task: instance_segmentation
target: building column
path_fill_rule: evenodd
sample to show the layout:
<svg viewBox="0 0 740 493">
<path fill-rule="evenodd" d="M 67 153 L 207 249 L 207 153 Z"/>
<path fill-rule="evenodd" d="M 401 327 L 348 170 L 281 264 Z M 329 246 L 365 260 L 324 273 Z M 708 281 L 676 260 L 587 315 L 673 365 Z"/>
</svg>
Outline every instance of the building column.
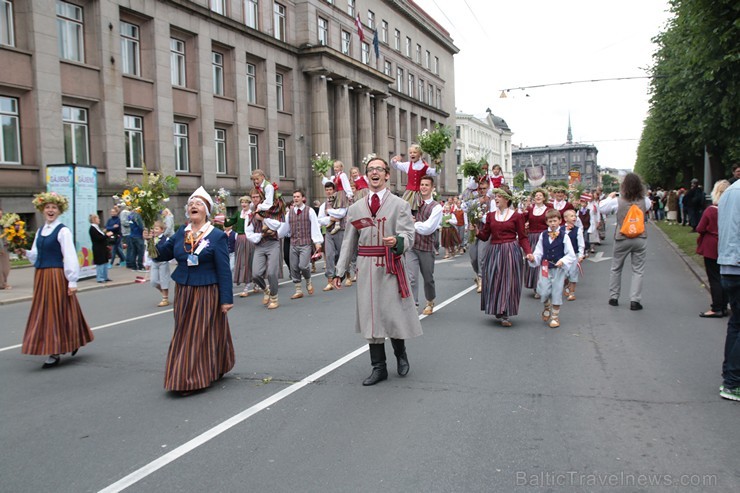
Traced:
<svg viewBox="0 0 740 493">
<path fill-rule="evenodd" d="M 358 95 L 358 134 L 359 154 L 357 161 L 358 163 L 373 151 L 374 153 L 372 134 L 371 101 L 369 92 L 360 92 Z"/>
<path fill-rule="evenodd" d="M 389 159 L 388 140 L 388 115 L 386 99 L 381 97 L 376 96 L 375 99 L 376 119 L 376 123 L 375 127 L 376 131 L 375 140 L 374 151 L 377 155 L 385 160 Z"/>
<path fill-rule="evenodd" d="M 156 144 L 156 149 L 154 159 L 154 166 L 150 166 L 151 169 L 158 169 L 162 174 L 175 175 L 175 154 L 173 140 L 174 119 L 173 100 L 173 90 L 171 82 L 170 59 L 170 38 L 171 34 L 169 20 L 162 18 L 153 18 L 152 23 L 153 43 L 155 62 L 154 92 L 155 90 L 154 120 L 155 126 L 153 139 Z M 192 144 L 197 135 L 189 135 Z"/>
<path fill-rule="evenodd" d="M 312 75 L 311 80 L 311 147 L 313 155 L 323 152 L 331 153 L 331 144 L 329 120 L 328 94 L 326 77 L 322 75 Z M 321 177 L 311 170 L 311 197 L 316 198 L 324 197 L 323 186 L 321 182 Z"/>
<path fill-rule="evenodd" d="M 335 121 L 336 137 L 336 154 L 335 158 L 350 166 L 352 162 L 352 140 L 350 111 L 349 90 L 347 84 L 342 84 L 336 87 L 337 94 L 336 103 Z"/>
</svg>

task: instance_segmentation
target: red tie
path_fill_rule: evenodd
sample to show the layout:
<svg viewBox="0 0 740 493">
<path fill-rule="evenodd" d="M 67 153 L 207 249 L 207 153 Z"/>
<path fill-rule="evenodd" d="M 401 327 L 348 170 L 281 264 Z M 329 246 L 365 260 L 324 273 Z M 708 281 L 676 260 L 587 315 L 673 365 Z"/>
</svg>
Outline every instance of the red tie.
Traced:
<svg viewBox="0 0 740 493">
<path fill-rule="evenodd" d="M 370 210 L 373 217 L 375 217 L 377 213 L 380 208 L 380 202 L 379 195 L 376 193 L 372 195 L 370 203 Z"/>
<path fill-rule="evenodd" d="M 302 209 L 297 209 L 297 215 L 300 215 L 302 213 Z"/>
</svg>

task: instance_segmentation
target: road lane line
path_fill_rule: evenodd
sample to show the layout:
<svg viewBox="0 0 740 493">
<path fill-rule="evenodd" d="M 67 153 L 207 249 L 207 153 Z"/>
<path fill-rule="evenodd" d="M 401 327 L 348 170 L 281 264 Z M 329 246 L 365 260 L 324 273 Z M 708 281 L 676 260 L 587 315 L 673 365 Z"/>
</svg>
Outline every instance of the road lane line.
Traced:
<svg viewBox="0 0 740 493">
<path fill-rule="evenodd" d="M 98 491 L 100 493 L 117 493 L 129 487 L 174 461 L 270 406 L 275 404 L 347 363 L 368 350 L 368 345 L 364 345 L 352 352 L 299 381 L 265 399 L 228 419 L 179 446 L 166 454 L 138 469 L 112 484 Z M 475 284 L 436 306 L 436 311 L 455 301 L 475 289 Z M 419 315 L 420 320 L 427 317 L 426 315 Z"/>
</svg>

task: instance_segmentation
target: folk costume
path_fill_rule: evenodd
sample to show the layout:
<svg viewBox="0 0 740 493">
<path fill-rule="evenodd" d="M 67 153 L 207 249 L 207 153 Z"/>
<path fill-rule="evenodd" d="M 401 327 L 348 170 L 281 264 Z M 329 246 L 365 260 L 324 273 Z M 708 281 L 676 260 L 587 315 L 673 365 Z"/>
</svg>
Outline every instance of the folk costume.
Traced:
<svg viewBox="0 0 740 493">
<path fill-rule="evenodd" d="M 467 233 L 467 228 L 468 224 L 467 219 L 467 215 L 465 209 L 461 206 L 455 205 L 452 212 L 453 216 L 450 221 L 455 227 L 457 231 L 459 238 L 459 244 L 464 250 L 466 247 L 468 242 Z"/>
<path fill-rule="evenodd" d="M 161 307 L 170 306 L 169 297 L 169 288 L 171 280 L 171 274 L 169 262 L 158 259 L 151 259 L 150 276 L 150 284 L 162 294 L 162 299 L 157 306 Z M 155 246 L 160 244 L 160 243 L 168 241 L 168 237 L 164 233 L 154 238 Z"/>
<path fill-rule="evenodd" d="M 285 204 L 280 198 L 276 196 L 274 185 L 264 178 L 262 183 L 256 188 L 261 198 L 261 202 L 256 206 L 255 214 L 260 214 L 263 219 L 262 223 L 263 231 L 269 228 L 275 232 L 280 228 L 280 223 L 284 222 L 285 210 Z"/>
<path fill-rule="evenodd" d="M 361 175 L 354 179 L 355 189 L 353 199 L 355 202 L 367 196 L 369 189 L 366 177 L 363 175 Z"/>
<path fill-rule="evenodd" d="M 24 334 L 21 354 L 40 355 L 50 355 L 44 364 L 45 369 L 59 363 L 61 354 L 66 353 L 76 354 L 79 348 L 92 341 L 94 337 L 84 316 L 75 293 L 69 294 L 67 289 L 76 288 L 79 275 L 79 263 L 71 231 L 57 218 L 51 222 L 46 222 L 36 235 L 31 249 L 25 255 L 35 268 L 33 295 L 32 303 Z M 60 204 L 60 213 L 66 209 L 66 205 Z"/>
<path fill-rule="evenodd" d="M 348 224 L 336 271 L 337 278 L 345 276 L 354 250 L 358 250 L 357 266 L 358 270 L 356 319 L 356 329 L 369 343 L 373 375 L 362 384 L 371 385 L 387 377 L 384 341 L 386 337 L 390 338 L 397 360 L 399 376 L 405 375 L 409 368 L 405 345 L 405 340 L 422 334 L 421 325 L 414 304 L 403 254 L 412 247 L 415 231 L 409 204 L 402 199 L 395 196 L 386 188 L 352 205 L 347 212 Z M 393 248 L 384 246 L 382 238 L 395 236 L 397 242 Z M 352 223 L 360 219 L 373 224 L 358 230 Z"/>
<path fill-rule="evenodd" d="M 588 205 L 590 201 L 590 195 L 582 194 L 581 199 L 581 205 L 576 209 L 577 215 L 577 220 L 580 224 L 584 243 L 584 254 L 588 254 L 590 247 L 590 239 L 589 232 L 592 226 L 591 221 L 591 210 Z"/>
<path fill-rule="evenodd" d="M 560 227 L 568 236 L 576 256 L 576 262 L 567 270 L 567 280 L 572 283 L 577 283 L 580 279 L 581 270 L 579 267 L 579 263 L 577 260 L 585 256 L 586 249 L 585 248 L 585 241 L 583 233 L 583 229 L 575 225 L 570 229 L 567 224 Z"/>
<path fill-rule="evenodd" d="M 553 199 L 551 203 L 553 208 L 559 211 L 561 215 L 561 220 L 564 220 L 563 213 L 567 210 L 575 210 L 573 204 L 566 199 L 559 201 Z"/>
<path fill-rule="evenodd" d="M 269 309 L 275 309 L 279 307 L 278 288 L 279 284 L 278 280 L 282 265 L 282 250 L 279 238 L 282 228 L 277 231 L 264 232 L 263 221 L 255 214 L 246 229 L 246 237 L 254 246 L 254 251 L 252 269 L 252 282 L 264 291 L 263 303 Z"/>
<path fill-rule="evenodd" d="M 508 208 L 503 214 L 498 210 L 489 213 L 482 228 L 477 235 L 478 239 L 485 243 L 490 242 L 490 249 L 483 264 L 482 276 L 481 309 L 487 314 L 502 319 L 502 324 L 510 327 L 509 317 L 518 314 L 522 285 L 522 250 L 526 256 L 532 252 L 524 227 L 524 216 Z"/>
<path fill-rule="evenodd" d="M 302 277 L 306 282 L 306 288 L 309 295 L 313 294 L 314 290 L 311 280 L 310 260 L 312 253 L 312 248 L 323 243 L 323 238 L 316 214 L 313 209 L 302 203 L 299 207 L 293 205 L 288 209 L 286 221 L 280 231 L 280 236 L 289 237 L 290 245 L 290 274 L 296 290 L 291 299 L 303 298 L 302 284 Z"/>
<path fill-rule="evenodd" d="M 175 259 L 178 264 L 171 277 L 175 283 L 174 312 L 175 329 L 167 356 L 164 383 L 165 390 L 189 392 L 207 387 L 234 367 L 235 357 L 228 319 L 220 306 L 233 304 L 232 282 L 226 234 L 207 221 L 202 226 L 195 232 L 191 224 L 181 227 L 170 240 L 157 242 L 157 261 L 164 262 Z M 201 187 L 190 196 L 189 201 L 200 200 L 204 203 L 209 214 L 213 206 L 213 201 L 208 193 Z"/>
<path fill-rule="evenodd" d="M 408 275 L 414 300 L 418 307 L 419 301 L 418 295 L 419 273 L 423 277 L 426 302 L 423 314 L 432 315 L 436 293 L 434 278 L 434 266 L 435 262 L 434 243 L 435 234 L 441 222 L 443 207 L 437 202 L 431 198 L 423 201 L 416 215 L 414 224 L 415 232 L 412 248 L 408 249 L 405 255 Z"/>
<path fill-rule="evenodd" d="M 336 275 L 336 263 L 339 257 L 345 234 L 346 222 L 346 216 L 349 208 L 338 208 L 334 207 L 335 200 L 334 197 L 327 197 L 324 203 L 320 206 L 317 218 L 319 225 L 327 227 L 327 232 L 324 243 L 325 267 L 325 273 L 328 282 L 323 291 L 329 291 L 333 289 L 331 281 Z M 331 222 L 332 218 L 340 220 L 336 222 Z M 329 231 L 331 224 L 335 226 Z"/>
<path fill-rule="evenodd" d="M 441 222 L 441 246 L 447 251 L 444 258 L 448 258 L 454 255 L 457 250 L 461 245 L 461 241 L 459 233 L 458 234 L 457 219 L 453 212 L 445 215 L 443 211 Z M 464 213 L 461 209 L 462 216 L 464 217 Z"/>
<path fill-rule="evenodd" d="M 418 210 L 421 205 L 422 201 L 420 189 L 421 178 L 426 175 L 433 176 L 437 176 L 436 168 L 429 166 L 424 160 L 420 159 L 415 162 L 408 161 L 406 162 L 400 162 L 395 160 L 391 160 L 390 166 L 407 174 L 408 178 L 403 198 L 411 207 L 412 212 Z"/>
<path fill-rule="evenodd" d="M 547 210 L 552 207 L 548 204 L 544 204 L 540 206 L 534 205 L 529 206 L 524 213 L 524 220 L 527 225 L 528 237 L 531 248 L 535 248 L 541 236 L 542 232 L 548 229 L 546 218 Z M 539 268 L 530 266 L 528 263 L 524 265 L 524 286 L 529 289 L 536 289 L 539 272 Z"/>
<path fill-rule="evenodd" d="M 233 230 L 236 234 L 234 257 L 234 272 L 233 277 L 234 283 L 238 285 L 245 284 L 244 292 L 239 296 L 244 297 L 248 294 L 248 286 L 252 281 L 252 267 L 254 252 L 253 244 L 247 240 L 246 233 L 246 226 L 251 222 L 254 212 L 250 209 L 239 209 L 232 217 L 227 219 L 224 224 L 226 226 L 233 226 Z"/>
<path fill-rule="evenodd" d="M 353 197 L 353 193 L 349 179 L 346 173 L 341 170 L 339 173 L 330 177 L 331 178 L 322 177 L 322 185 L 331 182 L 334 184 L 335 192 L 332 208 L 336 209 L 347 208 L 351 204 Z"/>
<path fill-rule="evenodd" d="M 538 280 L 537 291 L 541 296 L 544 306 L 542 317 L 552 328 L 559 327 L 559 308 L 563 302 L 563 295 L 564 285 L 570 269 L 577 261 L 570 237 L 564 227 L 560 227 L 554 231 L 549 229 L 540 233 L 540 238 L 533 252 L 534 260 L 528 262 L 531 266 L 539 268 L 541 272 Z M 561 266 L 556 265 L 559 261 L 563 261 Z"/>
<path fill-rule="evenodd" d="M 477 293 L 482 293 L 482 275 L 485 268 L 484 263 L 488 255 L 490 248 L 490 243 L 486 241 L 479 241 L 476 236 L 468 246 L 468 251 L 471 264 L 476 276 L 475 280 L 477 287 Z M 485 210 L 477 225 L 470 225 L 470 227 L 479 226 L 480 229 L 485 223 L 487 215 L 495 205 L 491 200 L 491 196 L 476 198 L 468 202 L 468 210 L 479 205 Z"/>
</svg>

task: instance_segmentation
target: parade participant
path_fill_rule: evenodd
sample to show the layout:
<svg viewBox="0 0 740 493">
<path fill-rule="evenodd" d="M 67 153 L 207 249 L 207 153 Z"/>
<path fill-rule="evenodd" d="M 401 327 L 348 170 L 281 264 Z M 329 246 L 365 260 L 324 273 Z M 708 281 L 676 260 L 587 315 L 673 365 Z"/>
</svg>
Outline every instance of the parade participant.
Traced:
<svg viewBox="0 0 740 493">
<path fill-rule="evenodd" d="M 10 271 L 9 251 L 7 241 L 4 236 L 0 236 L 0 289 L 5 290 L 13 289 L 7 282 Z M 3 216 L 3 211 L 0 207 L 0 220 Z"/>
<path fill-rule="evenodd" d="M 419 207 L 422 201 L 419 188 L 421 178 L 426 175 L 435 176 L 437 175 L 435 168 L 429 166 L 426 162 L 422 160 L 422 151 L 420 146 L 416 144 L 412 144 L 408 149 L 409 161 L 401 162 L 402 157 L 398 154 L 391 159 L 391 167 L 399 170 L 407 174 L 408 178 L 404 194 L 402 199 L 409 203 L 413 214 Z"/>
<path fill-rule="evenodd" d="M 237 235 L 233 230 L 233 226 L 224 226 L 224 232 L 227 236 L 227 241 L 229 256 L 230 265 L 230 269 L 232 273 L 232 279 L 233 281 L 234 273 L 235 261 L 236 239 Z"/>
<path fill-rule="evenodd" d="M 453 218 L 451 218 L 451 224 L 454 224 L 458 234 L 460 247 L 458 250 L 458 255 L 466 252 L 468 240 L 468 235 L 466 234 L 468 225 L 466 210 L 460 197 L 455 197 L 452 209 Z"/>
<path fill-rule="evenodd" d="M 533 204 L 528 207 L 523 214 L 526 225 L 525 231 L 528 231 L 528 238 L 531 248 L 535 248 L 541 236 L 541 233 L 547 229 L 546 214 L 547 210 L 552 208 L 548 202 L 548 192 L 542 188 L 537 188 L 532 193 Z M 524 265 L 524 286 L 529 289 L 533 289 L 535 299 L 540 299 L 540 294 L 536 291 L 540 269 L 538 268 L 532 268 L 528 263 Z"/>
<path fill-rule="evenodd" d="M 524 227 L 524 217 L 510 208 L 512 203 L 512 197 L 503 188 L 494 190 L 495 210 L 487 215 L 483 227 L 475 226 L 478 239 L 484 242 L 490 242 L 490 250 L 486 255 L 486 260 L 483 264 L 482 277 L 481 310 L 501 320 L 501 326 L 512 327 L 510 317 L 518 314 L 522 285 L 522 250 L 530 262 L 534 259 Z"/>
<path fill-rule="evenodd" d="M 568 210 L 563 213 L 565 220 L 564 231 L 570 239 L 576 258 L 576 262 L 573 262 L 565 271 L 567 275 L 565 286 L 565 292 L 568 301 L 573 301 L 577 298 L 575 296 L 577 284 L 580 278 L 581 264 L 585 256 L 585 242 L 582 228 L 576 225 L 577 219 L 576 211 Z"/>
<path fill-rule="evenodd" d="M 368 186 L 367 179 L 363 174 L 362 176 L 358 167 L 352 167 L 350 171 L 350 176 L 354 184 L 355 189 L 353 199 L 355 201 L 357 201 L 364 197 L 368 195 Z"/>
<path fill-rule="evenodd" d="M 252 276 L 251 272 L 252 268 L 254 249 L 253 244 L 247 240 L 246 234 L 246 225 L 250 224 L 252 219 L 253 211 L 259 203 L 261 199 L 259 192 L 256 192 L 253 197 L 247 196 L 243 196 L 239 198 L 240 209 L 231 217 L 226 220 L 224 226 L 233 226 L 236 237 L 234 255 L 234 269 L 233 280 L 236 285 L 244 284 L 244 288 L 238 297 L 248 297 L 252 289 Z"/>
<path fill-rule="evenodd" d="M 720 389 L 720 397 L 740 402 L 740 243 L 738 239 L 740 235 L 740 180 L 736 180 L 723 194 L 718 204 L 718 253 L 717 262 L 720 267 L 722 286 L 729 300 L 731 315 L 728 321 L 724 350 L 724 360 L 722 366 L 722 373 L 723 383 Z"/>
<path fill-rule="evenodd" d="M 161 299 L 157 306 L 160 307 L 165 307 L 170 305 L 169 298 L 169 286 L 171 278 L 170 265 L 168 261 L 163 261 L 156 259 L 151 259 L 150 278 L 150 282 L 152 286 L 160 292 Z M 155 221 L 152 229 L 155 245 L 168 240 L 166 233 L 167 228 L 164 221 Z"/>
<path fill-rule="evenodd" d="M 34 278 L 33 297 L 22 345 L 22 354 L 41 355 L 49 355 L 42 368 L 48 368 L 58 365 L 61 359 L 59 355 L 70 352 L 73 357 L 80 348 L 93 340 L 93 335 L 85 319 L 76 296 L 79 273 L 79 263 L 71 231 L 58 218 L 70 206 L 67 198 L 54 192 L 45 192 L 35 196 L 33 204 L 43 215 L 46 224 L 36 234 L 31 250 L 21 251 L 36 268 Z"/>
<path fill-rule="evenodd" d="M 488 170 L 489 165 L 487 161 L 483 161 L 481 165 L 482 173 L 479 177 L 471 176 L 469 179 L 467 187 L 468 190 L 473 191 L 477 190 L 477 185 L 481 180 L 485 180 L 488 184 L 488 193 L 490 197 L 495 189 L 507 184 L 503 175 L 501 166 L 497 164 L 494 165 L 492 169 L 492 173 L 489 174 Z"/>
<path fill-rule="evenodd" d="M 423 310 L 423 315 L 432 315 L 436 294 L 434 278 L 434 265 L 435 261 L 434 246 L 434 236 L 441 222 L 443 207 L 431 197 L 434 184 L 434 178 L 430 176 L 423 176 L 420 182 L 420 190 L 422 202 L 414 218 L 415 233 L 412 247 L 406 251 L 405 257 L 409 279 L 415 303 L 419 304 L 418 292 L 419 278 L 420 273 L 424 280 L 424 292 L 426 300 L 426 304 Z"/>
<path fill-rule="evenodd" d="M 96 267 L 96 282 L 103 283 L 111 281 L 108 276 L 109 260 L 108 241 L 108 236 L 100 227 L 100 217 L 96 214 L 90 214 L 89 219 L 90 223 L 89 234 L 92 246 L 93 263 Z"/>
<path fill-rule="evenodd" d="M 443 210 L 441 224 L 441 244 L 445 251 L 444 259 L 453 258 L 460 248 L 461 243 L 457 227 L 457 220 L 451 209 L 452 207 L 451 200 L 444 205 Z"/>
<path fill-rule="evenodd" d="M 254 245 L 254 249 L 252 265 L 252 282 L 264 291 L 262 303 L 269 309 L 275 309 L 279 307 L 278 288 L 278 279 L 282 261 L 281 244 L 279 240 L 280 226 L 277 231 L 271 228 L 267 229 L 263 227 L 263 220 L 259 214 L 254 214 L 251 221 L 245 231 L 247 239 Z M 252 200 L 261 199 L 259 191 L 255 189 L 251 191 Z M 255 210 L 259 210 L 261 202 L 257 202 Z"/>
<path fill-rule="evenodd" d="M 332 209 L 346 209 L 352 203 L 353 193 L 349 179 L 343 170 L 344 166 L 341 161 L 337 160 L 333 163 L 334 174 L 330 178 L 322 177 L 322 184 L 325 185 L 331 181 L 334 185 L 334 201 L 332 205 Z M 329 234 L 336 234 L 341 228 L 338 222 L 332 222 L 331 227 L 326 229 Z"/>
<path fill-rule="evenodd" d="M 111 217 L 106 222 L 105 229 L 107 233 L 109 233 L 113 241 L 112 248 L 112 253 L 110 261 L 110 267 L 113 267 L 115 259 L 118 255 L 119 261 L 119 265 L 125 262 L 126 258 L 124 254 L 122 243 L 121 222 L 119 215 L 119 210 L 117 206 L 114 206 L 110 211 Z"/>
<path fill-rule="evenodd" d="M 609 295 L 609 305 L 618 307 L 618 300 L 621 289 L 621 274 L 627 255 L 631 255 L 632 271 L 632 276 L 630 296 L 630 310 L 641 310 L 643 307 L 641 303 L 641 296 L 643 276 L 647 254 L 647 232 L 646 228 L 638 237 L 629 238 L 620 231 L 631 205 L 636 205 L 642 212 L 644 218 L 651 206 L 650 198 L 646 197 L 644 186 L 639 176 L 634 173 L 628 173 L 623 180 L 620 189 L 620 197 L 616 192 L 612 192 L 607 199 L 600 201 L 599 210 L 602 214 L 610 214 L 616 212 L 617 218 L 617 226 L 615 230 L 615 242 L 610 276 Z"/>
<path fill-rule="evenodd" d="M 476 236 L 469 245 L 469 255 L 472 267 L 476 275 L 475 280 L 477 286 L 476 290 L 477 294 L 482 292 L 482 274 L 484 270 L 484 262 L 490 249 L 490 244 L 486 241 L 479 241 Z M 477 225 L 469 222 L 468 227 L 471 231 L 481 228 L 485 222 L 487 214 L 491 211 L 493 202 L 488 192 L 489 182 L 486 180 L 481 180 L 475 197 L 469 202 L 468 209 L 475 207 L 480 207 L 483 213 L 480 218 Z"/>
<path fill-rule="evenodd" d="M 397 373 L 401 376 L 406 376 L 410 368 L 404 340 L 423 334 L 405 272 L 404 252 L 411 248 L 415 232 L 413 221 L 408 203 L 392 194 L 386 187 L 390 172 L 390 166 L 382 158 L 374 158 L 367 163 L 365 171 L 369 181 L 369 197 L 353 204 L 348 211 L 348 228 L 333 281 L 334 288 L 340 289 L 342 277 L 346 275 L 353 250 L 358 249 L 358 267 L 356 329 L 368 342 L 372 367 L 372 374 L 363 381 L 363 385 L 370 386 L 388 378 L 386 363 L 385 338 L 389 337 L 397 360 Z"/>
<path fill-rule="evenodd" d="M 592 224 L 592 209 L 588 206 L 592 201 L 592 196 L 585 192 L 580 195 L 577 210 L 577 220 L 580 224 L 581 229 L 584 242 L 584 256 L 588 256 L 590 249 L 590 234 L 592 230 L 595 231 L 596 227 L 595 223 Z"/>
<path fill-rule="evenodd" d="M 163 233 L 165 238 L 169 238 L 174 235 L 174 216 L 169 208 L 164 208 L 161 214 L 164 227 L 164 231 Z"/>
<path fill-rule="evenodd" d="M 210 223 L 209 218 L 213 210 L 213 199 L 203 187 L 199 187 L 189 198 L 186 208 L 187 225 L 182 227 L 169 240 L 156 243 L 156 260 L 160 262 L 177 261 L 177 267 L 171 277 L 175 282 L 174 315 L 175 329 L 167 355 L 164 384 L 166 390 L 188 395 L 194 391 L 206 388 L 233 368 L 235 360 L 227 313 L 233 306 L 232 280 L 230 270 L 226 235 Z M 153 238 L 153 233 L 146 230 L 146 239 Z"/>
<path fill-rule="evenodd" d="M 570 210 L 574 209 L 574 205 L 567 200 L 567 190 L 563 187 L 553 187 L 553 196 L 552 207 L 557 210 L 561 213 L 561 222 L 562 220 L 562 215 L 565 210 Z"/>
<path fill-rule="evenodd" d="M 334 183 L 329 181 L 324 184 L 326 196 L 326 200 L 321 206 L 317 217 L 319 225 L 327 228 L 324 245 L 325 263 L 325 274 L 327 278 L 327 284 L 322 291 L 329 291 L 333 289 L 332 279 L 335 277 L 335 266 L 339 256 L 345 233 L 347 208 L 336 208 L 334 196 L 336 192 Z M 351 286 L 352 282 L 349 276 L 345 282 L 346 286 Z M 338 225 L 339 229 L 335 230 L 333 225 Z"/>
<path fill-rule="evenodd" d="M 718 204 L 723 194 L 730 185 L 728 180 L 720 180 L 715 183 L 711 193 L 712 205 L 705 209 L 696 229 L 698 233 L 696 253 L 703 256 L 705 268 L 710 287 L 711 301 L 711 310 L 699 314 L 701 318 L 719 318 L 727 315 L 728 298 L 721 285 L 721 279 L 720 268 L 717 262 L 718 252 Z"/>
<path fill-rule="evenodd" d="M 280 232 L 280 236 L 290 236 L 290 260 L 289 264 L 291 277 L 295 287 L 295 292 L 290 299 L 298 299 L 303 297 L 302 284 L 302 276 L 306 283 L 306 290 L 310 296 L 315 292 L 311 281 L 310 262 L 313 246 L 317 252 L 321 250 L 321 245 L 324 241 L 321 232 L 316 213 L 309 207 L 305 205 L 305 196 L 303 190 L 295 190 L 293 194 L 293 203 L 287 212 L 286 221 Z"/>
<path fill-rule="evenodd" d="M 533 259 L 528 262 L 531 266 L 539 268 L 541 272 L 538 279 L 537 291 L 541 296 L 544 306 L 541 318 L 552 328 L 560 327 L 559 316 L 560 308 L 562 304 L 564 285 L 568 271 L 576 259 L 570 238 L 565 229 L 560 227 L 560 213 L 553 209 L 549 209 L 546 214 L 547 230 L 540 233 L 540 238 L 534 250 Z M 571 211 L 565 215 L 575 215 Z"/>
<path fill-rule="evenodd" d="M 275 191 L 275 186 L 266 179 L 265 173 L 262 170 L 258 169 L 252 172 L 251 177 L 255 189 L 260 195 L 260 203 L 254 211 L 254 214 L 259 217 L 262 224 L 262 232 L 266 233 L 268 229 L 276 232 L 284 220 L 285 208 L 284 202 L 277 197 Z"/>
</svg>

